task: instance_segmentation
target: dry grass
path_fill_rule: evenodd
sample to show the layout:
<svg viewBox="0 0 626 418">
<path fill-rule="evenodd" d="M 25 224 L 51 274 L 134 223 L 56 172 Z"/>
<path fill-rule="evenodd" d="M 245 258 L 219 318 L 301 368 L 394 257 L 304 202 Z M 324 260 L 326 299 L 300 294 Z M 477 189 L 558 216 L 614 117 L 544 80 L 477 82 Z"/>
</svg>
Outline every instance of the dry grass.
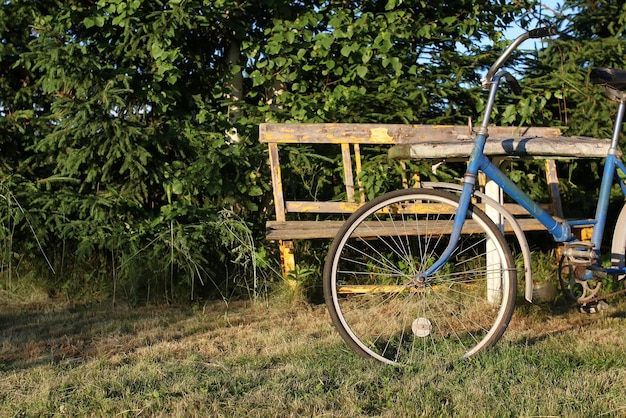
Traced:
<svg viewBox="0 0 626 418">
<path fill-rule="evenodd" d="M 612 311 L 595 316 L 547 305 L 520 306 L 503 340 L 485 355 L 471 361 L 408 370 L 381 366 L 358 358 L 346 348 L 331 325 L 323 306 L 275 301 L 270 303 L 216 302 L 194 307 L 168 306 L 130 307 L 105 305 L 75 306 L 63 301 L 49 301 L 42 296 L 25 301 L 11 301 L 7 294 L 1 295 L 2 309 L 0 316 L 0 416 L 364 416 L 601 416 L 626 416 L 626 301 L 622 298 Z"/>
</svg>

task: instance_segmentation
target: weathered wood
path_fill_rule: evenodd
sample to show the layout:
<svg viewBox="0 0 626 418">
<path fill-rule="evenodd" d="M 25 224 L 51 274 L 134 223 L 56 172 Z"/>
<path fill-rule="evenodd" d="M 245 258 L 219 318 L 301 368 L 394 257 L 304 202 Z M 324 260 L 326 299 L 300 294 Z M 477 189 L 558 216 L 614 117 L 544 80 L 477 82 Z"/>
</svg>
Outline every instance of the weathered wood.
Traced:
<svg viewBox="0 0 626 418">
<path fill-rule="evenodd" d="M 405 292 L 418 293 L 428 292 L 434 289 L 445 288 L 450 289 L 449 284 L 445 283 L 441 285 L 430 285 L 426 287 L 420 287 L 412 284 L 400 285 L 342 285 L 337 287 L 337 293 L 344 295 L 354 295 L 390 293 L 401 293 Z M 460 285 L 466 288 L 471 288 L 477 286 L 476 282 L 470 282 L 472 281 L 463 284 L 456 282 L 455 287 Z"/>
<path fill-rule="evenodd" d="M 425 287 L 420 288 L 414 285 L 408 284 L 410 285 L 343 285 L 337 287 L 337 293 L 344 295 L 372 294 L 377 293 L 401 293 L 406 292 L 419 293 L 427 291 Z"/>
<path fill-rule="evenodd" d="M 556 164 L 554 160 L 550 159 L 545 161 L 546 171 L 546 178 L 548 185 L 549 189 L 549 193 L 551 200 L 551 213 L 558 217 L 563 217 L 564 215 L 562 204 L 560 196 L 560 191 L 559 182 Z"/>
<path fill-rule="evenodd" d="M 337 124 L 263 124 L 259 126 L 260 142 L 268 144 L 276 220 L 267 223 L 267 239 L 279 241 L 284 276 L 295 268 L 293 239 L 333 238 L 348 216 L 365 203 L 365 195 L 358 176 L 362 169 L 360 144 L 380 144 L 389 146 L 389 156 L 394 159 L 405 160 L 466 160 L 472 150 L 474 134 L 468 126 L 439 125 Z M 319 144 L 340 145 L 337 149 L 342 155 L 342 168 L 347 198 L 345 202 L 286 201 L 283 192 L 279 151 L 279 146 L 284 144 Z M 550 160 L 558 158 L 595 158 L 604 157 L 608 148 L 608 141 L 588 138 L 562 138 L 559 128 L 536 128 L 490 127 L 486 150 L 486 154 L 500 159 L 525 158 L 538 158 Z M 529 214 L 520 206 L 513 204 L 504 205 L 517 218 L 524 231 L 541 231 L 546 229 L 533 218 L 523 218 Z M 547 173 L 553 199 L 553 206 L 549 212 L 558 213 L 558 179 L 548 160 Z M 287 220 L 290 213 L 333 214 L 335 220 L 313 221 L 299 221 Z M 397 230 L 389 225 L 377 223 L 377 227 L 368 232 L 361 232 L 364 236 L 397 234 Z M 419 179 L 417 172 L 411 179 L 403 178 L 403 184 L 407 186 Z M 419 205 L 401 209 L 415 214 Z M 505 233 L 512 233 L 511 228 L 505 225 Z M 442 226 L 440 233 L 446 233 L 446 229 Z"/>
<path fill-rule="evenodd" d="M 365 124 L 322 123 L 304 124 L 283 124 L 267 123 L 259 125 L 260 141 L 264 143 L 280 143 L 285 144 L 308 143 L 320 143 L 337 144 L 341 143 L 360 144 L 402 144 L 427 141 L 432 142 L 443 141 L 453 139 L 469 139 L 473 136 L 467 126 L 445 125 Z M 552 137 L 561 135 L 561 131 L 557 128 L 513 127 L 489 127 L 490 138 L 529 137 L 541 136 L 546 137 Z"/>
<path fill-rule="evenodd" d="M 344 214 L 350 214 L 357 210 L 364 203 L 348 202 L 311 201 L 286 201 L 286 207 L 287 213 L 321 213 Z M 520 204 L 504 203 L 503 205 L 512 215 L 519 216 L 528 216 L 529 214 Z M 543 204 L 542 207 L 546 210 L 551 210 L 551 204 Z M 485 210 L 485 204 L 477 204 L 477 206 L 483 210 Z"/>
<path fill-rule="evenodd" d="M 279 158 L 278 148 L 277 144 L 268 144 L 270 167 L 272 179 L 272 186 L 275 209 L 275 216 L 278 221 L 285 221 L 285 209 L 282 182 L 281 170 Z"/>
<path fill-rule="evenodd" d="M 350 144 L 342 143 L 341 146 L 342 161 L 344 177 L 344 181 L 346 189 L 346 194 L 348 202 L 354 202 L 354 189 L 353 170 L 352 166 L 350 148 Z"/>
<path fill-rule="evenodd" d="M 519 137 L 500 139 L 495 139 L 490 136 L 486 143 L 484 153 L 488 156 L 528 157 L 545 159 L 576 158 L 601 158 L 606 157 L 610 143 L 610 139 L 601 139 L 582 137 Z M 406 160 L 428 160 L 467 159 L 473 148 L 473 139 L 447 139 L 442 141 L 420 142 L 395 145 L 390 148 L 388 154 L 391 159 Z"/>
<path fill-rule="evenodd" d="M 323 221 L 292 221 L 284 222 L 268 221 L 266 224 L 266 239 L 271 240 L 319 239 L 321 238 L 330 239 L 334 238 L 345 221 L 335 221 L 325 220 Z M 356 236 L 365 237 L 386 236 L 403 234 L 411 235 L 411 232 L 407 231 L 403 232 L 398 230 L 397 223 L 385 222 L 365 222 L 366 227 L 358 229 Z M 451 230 L 451 222 L 447 221 L 428 221 L 428 230 L 429 234 L 449 234 Z M 545 231 L 546 229 L 540 222 L 533 218 L 523 218 L 518 220 L 522 228 L 526 231 Z M 483 232 L 482 228 L 476 226 L 473 221 L 469 220 L 465 224 L 463 232 L 468 234 Z M 509 224 L 505 224 L 504 231 L 507 235 L 513 233 L 512 229 Z M 427 228 L 425 222 L 421 227 Z"/>
<path fill-rule="evenodd" d="M 365 191 L 362 185 L 362 180 L 358 177 L 362 171 L 362 164 L 360 146 L 359 144 L 353 144 L 355 160 L 355 165 L 357 180 L 357 184 L 359 188 L 359 200 L 361 203 L 365 203 Z"/>
<path fill-rule="evenodd" d="M 320 201 L 287 201 L 286 206 L 287 212 L 294 213 L 325 213 L 350 214 L 357 210 L 362 204 L 354 202 L 342 202 Z"/>
</svg>

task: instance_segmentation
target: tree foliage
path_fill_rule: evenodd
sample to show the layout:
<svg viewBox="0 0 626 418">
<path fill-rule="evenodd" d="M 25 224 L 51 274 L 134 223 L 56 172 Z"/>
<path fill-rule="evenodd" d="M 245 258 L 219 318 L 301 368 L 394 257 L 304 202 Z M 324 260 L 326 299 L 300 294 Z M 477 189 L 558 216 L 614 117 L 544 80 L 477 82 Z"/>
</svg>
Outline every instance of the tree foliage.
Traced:
<svg viewBox="0 0 626 418">
<path fill-rule="evenodd" d="M 544 117 L 532 119 L 536 123 L 548 123 L 559 124 L 568 130 L 568 134 L 598 137 L 610 137 L 612 131 L 611 114 L 615 112 L 616 106 L 604 96 L 602 88 L 590 84 L 589 76 L 592 69 L 598 67 L 623 68 L 623 53 L 626 43 L 624 36 L 626 21 L 626 6 L 622 2 L 610 0 L 602 1 L 568 0 L 561 7 L 554 21 L 550 23 L 559 29 L 559 34 L 555 39 L 545 42 L 545 48 L 537 52 L 528 64 L 529 70 L 525 83 L 528 89 L 527 95 L 533 100 L 533 109 L 544 109 L 544 113 L 535 113 Z"/>
<path fill-rule="evenodd" d="M 548 23 L 560 29 L 558 36 L 543 42 L 541 47 L 526 56 L 523 98 L 516 103 L 509 105 L 509 122 L 531 124 L 538 126 L 559 126 L 568 135 L 579 135 L 602 138 L 611 138 L 617 104 L 605 95 L 603 88 L 592 84 L 589 77 L 593 68 L 600 67 L 624 68 L 623 52 L 626 48 L 626 6 L 622 1 L 608 0 L 595 1 L 579 0 L 565 0 L 559 9 L 554 20 Z M 581 161 L 562 164 L 559 168 L 565 180 L 561 185 L 564 192 L 566 211 L 572 216 L 592 216 L 595 200 L 589 197 L 596 195 L 602 170 L 600 161 Z M 617 206 L 621 206 L 624 197 L 614 199 Z"/>
<path fill-rule="evenodd" d="M 466 123 L 467 117 L 478 118 L 483 108 L 479 78 L 506 42 L 501 32 L 515 21 L 527 23 L 535 1 L 501 2 L 394 0 L 261 0 L 247 3 L 239 0 L 160 0 L 44 1 L 4 0 L 0 16 L 0 113 L 0 173 L 3 259 L 18 262 L 38 260 L 42 249 L 57 272 L 56 282 L 75 289 L 94 281 L 109 293 L 114 285 L 133 295 L 156 289 L 171 297 L 213 280 L 221 289 L 239 277 L 248 277 L 246 257 L 264 257 L 264 246 L 244 244 L 251 235 L 260 244 L 271 197 L 264 148 L 256 141 L 259 122 L 291 122 Z M 286 148 L 285 190 L 332 198 L 338 193 L 337 154 L 317 147 Z M 380 153 L 374 149 L 365 164 L 376 169 L 368 180 L 374 194 L 390 186 Z M 305 178 L 305 191 L 293 185 Z"/>
</svg>

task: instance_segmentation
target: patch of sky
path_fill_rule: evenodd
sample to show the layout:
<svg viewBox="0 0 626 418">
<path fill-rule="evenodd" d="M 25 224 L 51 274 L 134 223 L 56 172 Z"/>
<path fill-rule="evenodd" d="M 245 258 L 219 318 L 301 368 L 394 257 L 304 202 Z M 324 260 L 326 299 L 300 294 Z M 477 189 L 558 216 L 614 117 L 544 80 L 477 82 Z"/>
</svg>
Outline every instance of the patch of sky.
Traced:
<svg viewBox="0 0 626 418">
<path fill-rule="evenodd" d="M 527 31 L 535 28 L 554 25 L 554 18 L 562 7 L 562 0 L 541 0 L 536 9 L 522 15 L 517 19 L 502 32 L 503 39 L 512 41 Z M 540 39 L 533 39 L 525 41 L 518 49 L 529 51 L 539 50 L 543 48 L 542 43 L 546 41 Z M 516 77 L 521 77 L 521 74 L 514 68 L 506 68 L 510 73 Z M 457 49 L 462 52 L 469 50 L 460 43 L 457 43 Z M 491 41 L 486 38 L 479 46 L 487 47 Z M 486 74 L 487 69 L 481 72 L 481 77 Z M 516 69 L 522 71 L 524 69 Z"/>
</svg>

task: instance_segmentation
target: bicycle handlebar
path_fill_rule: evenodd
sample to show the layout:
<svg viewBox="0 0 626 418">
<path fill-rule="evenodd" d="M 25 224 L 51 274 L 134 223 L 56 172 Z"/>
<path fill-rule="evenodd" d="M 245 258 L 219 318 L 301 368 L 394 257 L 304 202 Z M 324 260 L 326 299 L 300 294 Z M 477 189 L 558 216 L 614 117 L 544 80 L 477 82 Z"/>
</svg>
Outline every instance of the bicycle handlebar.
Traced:
<svg viewBox="0 0 626 418">
<path fill-rule="evenodd" d="M 549 27 L 542 27 L 531 30 L 528 32 L 529 36 L 529 38 L 541 38 L 555 35 L 558 33 L 557 32 L 556 28 L 548 26 Z"/>
<path fill-rule="evenodd" d="M 485 88 L 490 83 L 491 83 L 494 76 L 498 70 L 509 57 L 516 48 L 523 42 L 528 39 L 533 39 L 546 37 L 555 35 L 557 32 L 556 28 L 547 26 L 549 27 L 542 27 L 531 30 L 522 34 L 511 43 L 502 54 L 490 68 L 482 82 L 482 84 Z"/>
</svg>

